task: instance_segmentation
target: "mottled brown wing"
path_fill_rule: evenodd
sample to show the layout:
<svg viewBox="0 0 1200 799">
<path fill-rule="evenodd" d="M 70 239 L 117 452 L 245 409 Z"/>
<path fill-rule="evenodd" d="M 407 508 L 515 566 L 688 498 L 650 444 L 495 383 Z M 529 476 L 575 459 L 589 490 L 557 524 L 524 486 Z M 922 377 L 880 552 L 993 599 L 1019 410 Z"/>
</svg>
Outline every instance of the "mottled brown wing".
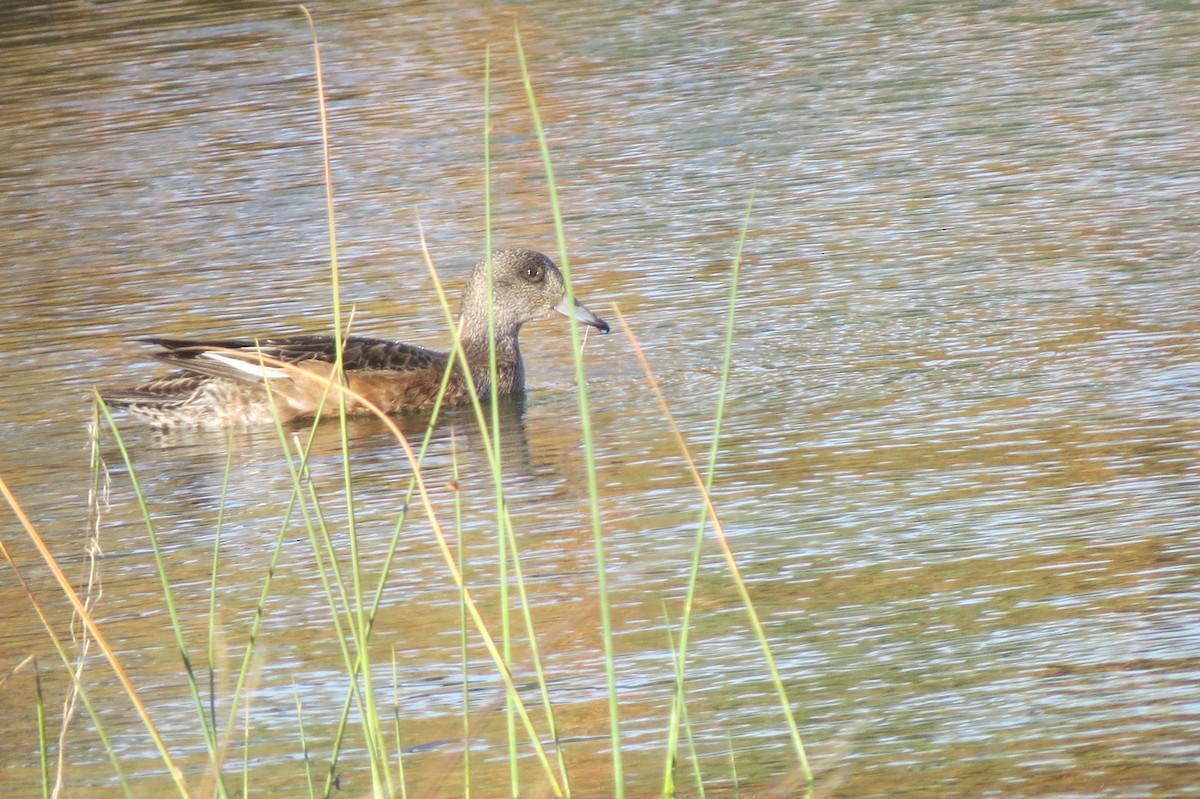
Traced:
<svg viewBox="0 0 1200 799">
<path fill-rule="evenodd" d="M 126 405 L 142 403 L 159 404 L 177 402 L 187 402 L 208 378 L 204 376 L 185 372 L 175 372 L 170 375 L 147 382 L 132 389 L 102 390 L 101 395 L 105 402 L 114 405 Z"/>
<path fill-rule="evenodd" d="M 164 347 L 167 351 L 154 356 L 181 369 L 195 374 L 245 381 L 255 379 L 218 362 L 198 357 L 204 353 L 216 350 L 229 350 L 245 353 L 250 361 L 260 352 L 266 357 L 296 364 L 317 362 L 331 363 L 335 360 L 336 346 L 333 338 L 328 336 L 297 336 L 261 339 L 189 340 L 184 339 L 144 338 L 139 340 Z M 401 342 L 353 336 L 344 340 L 343 361 L 345 371 L 372 371 L 405 372 L 444 368 L 447 358 L 445 354 Z"/>
<path fill-rule="evenodd" d="M 440 372 L 447 364 L 447 354 L 400 342 L 360 337 L 349 337 L 343 351 L 344 368 L 348 371 L 372 371 L 407 372 L 433 369 Z M 328 360 L 332 361 L 333 351 L 331 346 Z"/>
</svg>

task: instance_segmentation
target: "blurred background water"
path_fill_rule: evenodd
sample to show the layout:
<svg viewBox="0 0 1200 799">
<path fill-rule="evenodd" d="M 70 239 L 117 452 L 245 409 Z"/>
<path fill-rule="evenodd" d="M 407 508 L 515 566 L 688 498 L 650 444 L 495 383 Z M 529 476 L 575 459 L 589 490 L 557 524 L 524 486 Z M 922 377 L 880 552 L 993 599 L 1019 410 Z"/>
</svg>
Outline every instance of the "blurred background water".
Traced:
<svg viewBox="0 0 1200 799">
<path fill-rule="evenodd" d="M 1200 796 L 1200 513 L 1200 259 L 1200 17 L 1191 3 L 951 4 L 921 2 L 434 3 L 314 2 L 329 102 L 345 302 L 355 305 L 355 331 L 444 347 L 448 335 L 420 254 L 420 230 L 453 289 L 484 249 L 482 95 L 485 51 L 492 52 L 493 224 L 497 243 L 557 252 L 542 168 L 520 84 L 512 33 L 517 17 L 549 134 L 578 295 L 609 321 L 620 305 L 697 452 L 711 433 L 732 254 L 747 203 L 753 198 L 738 310 L 733 380 L 714 496 L 775 648 L 824 796 Z M 328 244 L 309 30 L 291 3 L 6 3 L 1 33 L 0 288 L 0 473 L 74 577 L 83 569 L 91 388 L 132 384 L 156 372 L 132 336 L 328 331 Z M 678 615 L 699 504 L 623 332 L 587 344 L 590 404 L 595 415 L 631 791 L 646 796 L 658 784 L 671 679 L 664 614 Z M 567 329 L 549 321 L 525 330 L 529 399 L 512 423 L 509 494 L 570 760 L 593 796 L 608 793 L 595 584 Z M 272 430 L 166 438 L 129 425 L 130 445 L 196 640 L 202 640 L 216 518 L 228 453 L 234 490 L 222 529 L 221 617 L 235 651 L 252 613 L 291 489 Z M 262 635 L 251 752 L 257 796 L 290 796 L 303 789 L 292 684 L 303 697 L 317 758 L 346 689 L 307 540 L 289 537 Z M 461 785 L 434 779 L 454 756 L 459 695 L 457 598 L 422 519 L 411 521 L 377 629 L 382 660 L 396 656 L 410 779 L 421 795 L 461 795 Z M 713 792 L 733 792 L 730 748 L 745 791 L 795 770 L 783 724 L 725 569 L 713 551 L 704 566 L 688 710 Z M 101 529 L 103 595 L 97 613 L 193 779 L 204 773 L 202 747 L 127 474 L 109 444 L 113 486 Z M 469 419 L 453 417 L 439 429 L 427 465 L 440 507 L 452 512 L 451 468 L 457 458 L 470 570 L 486 601 L 495 583 L 490 484 Z M 386 550 L 410 468 L 376 422 L 354 427 L 363 545 L 370 557 Z M 32 677 L 24 670 L 0 686 L 0 784 L 6 797 L 40 796 Z M 86 676 L 138 796 L 170 790 L 159 761 L 105 665 L 95 659 Z M 36 653 L 56 698 L 65 686 L 41 627 L 9 571 L 0 580 L 0 674 Z M 69 736 L 71 796 L 111 796 L 116 780 L 85 716 Z M 60 623 L 68 612 L 7 511 L 1 534 Z M 332 430 L 322 432 L 312 470 L 336 487 L 340 457 Z M 353 748 L 343 758 L 344 786 L 361 794 L 370 783 Z M 503 723 L 491 723 L 475 756 L 500 760 Z M 474 683 L 486 708 L 498 685 L 482 666 Z M 479 792 L 507 790 L 498 772 Z"/>
</svg>

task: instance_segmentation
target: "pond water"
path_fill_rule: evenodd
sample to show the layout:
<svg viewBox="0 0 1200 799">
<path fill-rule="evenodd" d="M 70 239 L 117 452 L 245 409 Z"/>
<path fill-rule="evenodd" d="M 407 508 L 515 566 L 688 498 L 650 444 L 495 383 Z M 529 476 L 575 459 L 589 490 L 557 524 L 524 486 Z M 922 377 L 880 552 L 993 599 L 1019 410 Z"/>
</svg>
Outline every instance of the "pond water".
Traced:
<svg viewBox="0 0 1200 799">
<path fill-rule="evenodd" d="M 1189 4 L 694 3 L 434 3 L 314 3 L 328 93 L 343 291 L 357 331 L 442 347 L 449 339 L 420 251 L 420 230 L 452 289 L 484 249 L 482 70 L 491 47 L 493 227 L 497 243 L 557 252 L 543 171 L 521 85 L 512 32 L 518 17 L 554 159 L 577 294 L 610 323 L 619 305 L 697 454 L 706 451 L 714 417 L 732 257 L 751 200 L 731 384 L 713 497 L 764 624 L 817 775 L 816 796 L 1200 797 L 1200 17 Z M 84 574 L 92 387 L 130 385 L 157 372 L 133 336 L 329 331 L 328 236 L 309 30 L 291 3 L 120 2 L 10 5 L 0 37 L 1 199 L 0 473 L 74 580 Z M 585 355 L 601 488 L 629 793 L 644 797 L 660 785 L 671 675 L 667 618 L 679 616 L 700 503 L 624 331 L 588 341 Z M 507 494 L 577 794 L 611 796 L 596 579 L 569 337 L 561 319 L 525 329 L 529 395 L 506 421 Z M 286 513 L 291 483 L 273 430 L 167 437 L 123 425 L 193 647 L 205 649 L 210 569 L 227 462 L 231 487 L 222 522 L 218 697 L 236 662 Z M 458 595 L 420 514 L 404 529 L 375 634 L 380 701 L 398 701 L 412 795 L 462 796 Z M 302 695 L 310 755 L 321 763 L 347 686 L 308 540 L 298 525 L 287 533 L 258 646 L 249 753 L 256 797 L 306 792 L 294 697 Z M 727 570 L 710 544 L 697 600 L 687 708 L 710 795 L 782 795 L 797 769 L 783 720 Z M 102 595 L 95 612 L 194 787 L 205 784 L 203 747 L 129 476 L 109 436 L 101 448 L 113 482 L 100 525 Z M 425 469 L 440 511 L 462 500 L 468 576 L 493 614 L 496 540 L 491 481 L 470 416 L 452 414 L 438 426 Z M 387 550 L 411 469 L 379 422 L 353 424 L 360 546 L 373 564 Z M 135 796 L 170 795 L 171 782 L 106 663 L 94 654 L 83 677 Z M 41 796 L 34 679 L 28 665 L 0 684 L 0 794 Z M 37 655 L 54 735 L 66 676 L 8 566 L 0 579 L 0 674 Z M 476 651 L 476 795 L 508 795 L 497 677 Z M 119 787 L 102 745 L 81 710 L 65 753 L 72 797 L 111 796 Z M 63 635 L 70 611 L 7 510 L 0 534 Z M 336 429 L 321 429 L 311 466 L 334 518 L 341 468 Z M 343 789 L 365 796 L 371 783 L 357 742 L 339 763 Z"/>
</svg>

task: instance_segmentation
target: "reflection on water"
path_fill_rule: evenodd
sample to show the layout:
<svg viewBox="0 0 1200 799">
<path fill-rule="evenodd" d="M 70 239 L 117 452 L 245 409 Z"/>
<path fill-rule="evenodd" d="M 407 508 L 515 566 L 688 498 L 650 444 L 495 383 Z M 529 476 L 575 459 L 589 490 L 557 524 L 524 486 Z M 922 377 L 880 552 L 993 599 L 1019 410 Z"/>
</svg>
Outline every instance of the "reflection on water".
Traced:
<svg viewBox="0 0 1200 799">
<path fill-rule="evenodd" d="M 521 24 L 553 146 L 577 282 L 585 297 L 618 301 L 698 451 L 711 435 L 730 259 L 745 204 L 754 197 L 716 499 L 771 636 L 826 796 L 1195 796 L 1200 745 L 1195 729 L 1200 468 L 1197 231 L 1200 29 L 1185 7 L 892 4 L 540 4 L 521 4 Z M 0 48 L 0 105 L 8 129 L 0 160 L 6 302 L 0 304 L 0 471 L 74 576 L 84 564 L 87 392 L 153 373 L 128 336 L 318 331 L 328 328 L 327 243 L 308 34 L 295 11 L 271 5 L 130 3 L 11 11 Z M 345 302 L 355 304 L 355 331 L 443 346 L 442 318 L 418 251 L 421 225 L 446 282 L 456 287 L 483 247 L 481 83 L 484 47 L 493 46 L 493 217 L 498 243 L 554 249 L 548 206 L 511 45 L 513 8 L 434 4 L 317 6 L 330 100 Z M 308 539 L 288 509 L 291 487 L 273 430 L 168 439 L 130 429 L 130 445 L 195 642 L 204 640 L 211 557 L 227 462 L 232 493 L 222 523 L 221 620 L 236 658 L 280 530 L 284 531 L 253 706 L 263 793 L 296 794 L 293 681 L 302 690 L 316 753 L 345 694 Z M 678 615 L 698 506 L 630 349 L 612 336 L 588 349 L 632 786 L 657 786 L 670 685 L 664 614 Z M 570 362 L 562 324 L 540 323 L 525 332 L 529 403 L 506 426 L 507 489 L 561 726 L 580 774 L 602 772 L 606 739 L 592 554 Z M 457 597 L 420 513 L 410 516 L 378 625 L 381 662 L 395 653 L 411 782 L 425 786 L 458 767 Z M 791 769 L 786 737 L 738 603 L 715 556 L 702 577 L 688 713 L 714 791 L 728 788 L 731 740 L 739 779 L 759 787 Z M 102 530 L 104 593 L 99 616 L 192 775 L 206 768 L 127 474 L 108 446 L 113 487 Z M 486 607 L 496 607 L 494 502 L 473 420 L 452 414 L 433 438 L 425 467 L 439 512 L 464 504 L 466 569 Z M 361 542 L 373 563 L 387 551 L 411 470 L 381 425 L 360 421 L 353 431 Z M 24 672 L 0 687 L 0 781 L 7 797 L 40 793 L 31 681 Z M 167 785 L 140 728 L 99 661 L 91 666 L 99 712 L 141 796 Z M 31 652 L 50 663 L 43 635 L 12 580 L 0 580 L 0 661 L 9 669 Z M 69 751 L 73 795 L 108 795 L 115 783 L 89 725 L 78 725 Z M 496 677 L 479 667 L 471 680 L 481 761 L 504 759 Z M 342 467 L 334 430 L 321 430 L 310 467 L 335 525 Z M 367 784 L 352 750 L 342 759 L 346 784 L 357 792 Z M 67 618 L 47 578 L 30 569 L 53 614 Z M 28 565 L 33 550 L 5 528 L 4 541 Z"/>
</svg>

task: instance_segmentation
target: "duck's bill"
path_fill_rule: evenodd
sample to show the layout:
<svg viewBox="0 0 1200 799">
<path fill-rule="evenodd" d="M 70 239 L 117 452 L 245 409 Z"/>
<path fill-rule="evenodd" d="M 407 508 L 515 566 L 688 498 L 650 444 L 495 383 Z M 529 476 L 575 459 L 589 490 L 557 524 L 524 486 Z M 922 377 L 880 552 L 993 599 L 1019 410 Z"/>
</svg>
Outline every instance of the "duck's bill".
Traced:
<svg viewBox="0 0 1200 799">
<path fill-rule="evenodd" d="M 555 307 L 556 311 L 566 317 L 596 328 L 601 334 L 607 334 L 610 330 L 609 325 L 577 301 L 573 307 L 568 306 L 566 297 Z"/>
</svg>

